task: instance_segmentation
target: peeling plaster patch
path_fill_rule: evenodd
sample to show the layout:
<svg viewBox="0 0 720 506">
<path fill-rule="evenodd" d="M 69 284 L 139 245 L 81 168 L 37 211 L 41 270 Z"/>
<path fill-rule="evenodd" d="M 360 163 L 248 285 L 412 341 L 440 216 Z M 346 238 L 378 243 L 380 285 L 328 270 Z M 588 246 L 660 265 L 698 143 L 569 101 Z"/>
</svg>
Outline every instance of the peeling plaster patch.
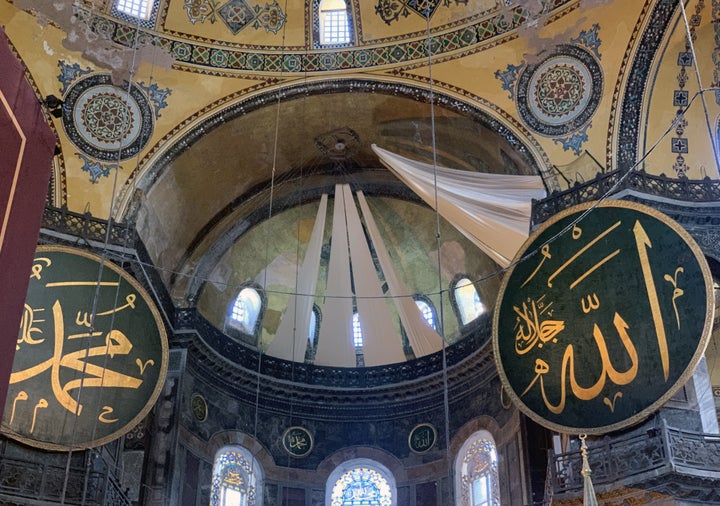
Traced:
<svg viewBox="0 0 720 506">
<path fill-rule="evenodd" d="M 100 39 L 97 34 L 93 32 L 87 24 L 75 14 L 72 0 L 51 1 L 45 0 L 16 0 L 15 4 L 18 8 L 33 14 L 41 27 L 52 23 L 67 34 L 62 46 L 69 50 L 81 52 L 83 57 L 101 68 L 111 70 L 113 83 L 118 84 L 131 80 L 133 70 L 143 62 L 159 67 L 170 69 L 174 59 L 168 51 L 151 45 L 152 39 L 137 45 L 135 49 L 117 45 L 108 40 Z"/>
<path fill-rule="evenodd" d="M 43 43 L 43 48 L 46 54 L 51 56 L 54 55 L 54 50 L 51 48 L 46 40 L 44 40 Z"/>
</svg>

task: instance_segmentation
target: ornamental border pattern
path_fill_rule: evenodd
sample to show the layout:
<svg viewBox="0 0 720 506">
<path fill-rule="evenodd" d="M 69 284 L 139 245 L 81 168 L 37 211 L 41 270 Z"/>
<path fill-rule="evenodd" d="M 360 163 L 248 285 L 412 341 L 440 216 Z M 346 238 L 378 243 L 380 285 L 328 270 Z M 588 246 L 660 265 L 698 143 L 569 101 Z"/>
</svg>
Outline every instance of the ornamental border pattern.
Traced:
<svg viewBox="0 0 720 506">
<path fill-rule="evenodd" d="M 100 36 L 126 47 L 133 47 L 136 37 L 142 40 L 148 40 L 158 47 L 167 51 L 175 58 L 176 62 L 208 69 L 267 73 L 300 73 L 366 69 L 407 63 L 427 59 L 427 38 L 399 41 L 381 40 L 382 45 L 371 47 L 365 46 L 324 51 L 292 50 L 278 54 L 269 51 L 284 51 L 288 49 L 275 47 L 263 48 L 236 49 L 217 42 L 212 46 L 200 37 L 188 36 L 186 40 L 175 39 L 143 29 L 130 28 L 117 20 L 86 11 L 88 26 Z M 529 11 L 520 5 L 510 8 L 511 18 L 507 19 L 503 12 L 444 32 L 437 31 L 430 38 L 430 50 L 433 55 L 451 54 L 493 40 L 517 29 L 529 19 Z M 552 0 L 551 10 L 557 10 L 577 0 Z"/>
<path fill-rule="evenodd" d="M 638 140 L 641 110 L 644 104 L 637 98 L 644 96 L 647 81 L 654 59 L 664 35 L 677 8 L 677 3 L 673 0 L 658 0 L 652 10 L 647 26 L 642 32 L 639 42 L 635 45 L 636 51 L 632 60 L 632 67 L 625 81 L 626 85 L 622 98 L 618 124 L 617 148 L 616 161 L 613 165 L 612 158 L 612 131 L 609 132 L 607 154 L 607 170 L 620 169 L 624 172 L 630 170 L 635 166 L 638 152 Z M 619 98 L 622 87 L 622 76 L 618 76 L 618 83 L 615 88 L 614 96 Z M 615 116 L 611 114 L 610 129 L 615 124 L 613 120 Z M 627 56 L 631 56 L 629 46 Z"/>
</svg>

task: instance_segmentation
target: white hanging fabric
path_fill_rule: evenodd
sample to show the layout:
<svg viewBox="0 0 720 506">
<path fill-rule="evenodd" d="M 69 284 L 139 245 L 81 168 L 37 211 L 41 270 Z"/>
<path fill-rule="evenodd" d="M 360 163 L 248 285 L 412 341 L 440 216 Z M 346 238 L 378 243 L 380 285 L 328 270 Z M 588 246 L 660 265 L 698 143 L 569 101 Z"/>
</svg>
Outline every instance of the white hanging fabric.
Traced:
<svg viewBox="0 0 720 506">
<path fill-rule="evenodd" d="M 267 351 L 268 355 L 283 359 L 303 362 L 305 358 L 306 348 L 309 336 L 310 324 L 317 284 L 326 218 L 328 195 L 322 194 L 315 221 L 306 253 L 303 262 L 298 271 L 296 294 L 291 295 L 287 309 L 284 314 L 275 336 Z"/>
<path fill-rule="evenodd" d="M 389 288 L 389 292 L 393 297 L 401 321 L 416 358 L 442 350 L 442 337 L 427 324 L 409 291 L 398 275 L 391 258 L 385 246 L 365 198 L 362 192 L 357 192 L 358 198 L 370 239 L 374 247 L 382 270 Z"/>
<path fill-rule="evenodd" d="M 529 235 L 531 200 L 544 198 L 546 194 L 542 179 L 538 176 L 527 176 L 481 173 L 437 167 L 437 212 L 501 266 L 507 267 Z M 435 168 L 431 165 L 408 159 L 373 145 L 372 148 L 382 163 L 428 204 L 435 209 Z"/>
<path fill-rule="evenodd" d="M 320 365 L 355 367 L 356 363 L 355 353 L 351 331 L 351 327 L 353 308 L 351 295 L 350 264 L 344 198 L 343 192 L 340 185 L 336 185 L 333 215 L 332 236 L 326 295 L 322 311 L 323 317 L 315 360 L 315 364 Z"/>
<path fill-rule="evenodd" d="M 343 185 L 345 208 L 348 227 L 353 279 L 360 325 L 363 337 L 363 352 L 365 366 L 373 366 L 401 362 L 406 360 L 401 341 L 393 323 L 387 300 L 385 299 L 377 272 L 351 191 L 348 184 Z M 378 240 L 373 239 L 373 245 L 378 248 Z"/>
</svg>

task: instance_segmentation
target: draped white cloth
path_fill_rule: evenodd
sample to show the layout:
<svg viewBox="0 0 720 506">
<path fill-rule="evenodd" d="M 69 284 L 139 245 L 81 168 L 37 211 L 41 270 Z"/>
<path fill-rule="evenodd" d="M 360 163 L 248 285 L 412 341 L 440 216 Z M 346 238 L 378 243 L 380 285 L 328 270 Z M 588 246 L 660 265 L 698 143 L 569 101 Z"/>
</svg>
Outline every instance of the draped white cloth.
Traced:
<svg viewBox="0 0 720 506">
<path fill-rule="evenodd" d="M 356 366 L 355 352 L 351 334 L 353 307 L 351 295 L 350 262 L 345 210 L 344 194 L 340 185 L 336 185 L 333 215 L 332 236 L 326 295 L 322 311 L 323 317 L 315 360 L 315 364 L 322 365 L 352 367 Z"/>
<path fill-rule="evenodd" d="M 358 198 L 370 239 L 374 247 L 384 275 L 404 329 L 416 357 L 423 356 L 438 351 L 442 348 L 442 337 L 432 328 L 426 322 L 405 284 L 399 277 L 393 263 L 381 237 L 377 226 L 362 192 L 358 192 Z"/>
<path fill-rule="evenodd" d="M 304 361 L 312 311 L 317 285 L 323 239 L 323 235 L 326 219 L 328 195 L 322 194 L 310 240 L 303 262 L 298 271 L 297 280 L 296 294 L 291 295 L 287 309 L 284 314 L 274 338 L 267 351 L 268 355 L 288 360 L 300 362 Z"/>
<path fill-rule="evenodd" d="M 504 267 L 510 264 L 515 255 L 529 235 L 531 208 L 531 200 L 544 198 L 546 194 L 542 179 L 538 176 L 527 176 L 481 173 L 437 167 L 437 212 L 500 265 Z M 435 209 L 435 168 L 431 165 L 411 160 L 383 149 L 373 144 L 372 148 L 382 163 L 428 204 Z"/>
<path fill-rule="evenodd" d="M 365 366 L 372 366 L 401 362 L 406 359 L 400 338 L 396 331 L 388 305 L 388 301 L 384 296 L 381 285 L 363 229 L 357 209 L 349 185 L 343 185 L 345 208 L 348 227 L 353 277 L 358 314 L 363 337 L 363 353 Z M 373 244 L 377 247 L 378 243 L 373 238 Z"/>
</svg>

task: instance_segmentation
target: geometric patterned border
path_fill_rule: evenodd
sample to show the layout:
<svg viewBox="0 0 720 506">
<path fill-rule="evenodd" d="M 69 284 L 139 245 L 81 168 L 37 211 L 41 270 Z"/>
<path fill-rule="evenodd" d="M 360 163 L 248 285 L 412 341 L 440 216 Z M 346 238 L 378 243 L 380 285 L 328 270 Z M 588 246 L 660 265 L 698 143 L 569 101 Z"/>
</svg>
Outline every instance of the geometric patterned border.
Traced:
<svg viewBox="0 0 720 506">
<path fill-rule="evenodd" d="M 651 67 L 662 40 L 677 7 L 677 2 L 673 0 L 659 0 L 651 12 L 649 22 L 636 46 L 643 49 L 636 52 L 631 69 L 626 80 L 626 87 L 623 91 L 618 131 L 616 163 L 608 163 L 608 168 L 616 168 L 626 171 L 634 167 L 637 159 L 639 146 L 639 130 L 641 110 L 644 104 L 636 98 L 644 96 L 648 78 Z"/>
<path fill-rule="evenodd" d="M 244 50 L 213 46 L 195 41 L 172 39 L 156 33 L 146 32 L 105 17 L 87 11 L 77 13 L 86 19 L 88 26 L 96 33 L 126 47 L 133 47 L 135 36 L 145 40 L 152 40 L 153 44 L 167 51 L 175 58 L 176 62 L 201 67 L 211 71 L 223 70 L 279 73 L 297 73 L 363 69 L 427 59 L 427 38 L 423 37 L 413 40 L 398 40 L 378 46 L 345 48 L 323 51 L 287 51 L 282 54 L 265 52 L 256 49 Z M 510 16 L 497 14 L 458 28 L 431 36 L 430 45 L 433 56 L 459 51 L 504 35 L 518 28 L 527 21 L 531 15 L 527 8 L 521 5 L 510 7 Z M 549 0 L 547 8 L 554 10 L 576 0 Z"/>
</svg>

